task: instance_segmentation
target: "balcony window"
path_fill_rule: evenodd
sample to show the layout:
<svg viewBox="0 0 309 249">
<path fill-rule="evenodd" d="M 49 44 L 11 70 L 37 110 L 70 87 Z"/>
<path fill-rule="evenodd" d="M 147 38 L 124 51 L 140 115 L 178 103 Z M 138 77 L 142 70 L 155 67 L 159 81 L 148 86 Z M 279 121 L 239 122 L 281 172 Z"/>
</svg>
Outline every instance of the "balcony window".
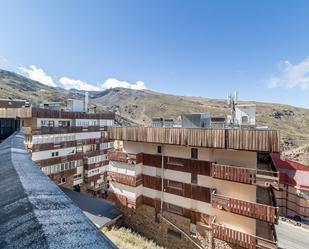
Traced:
<svg viewBox="0 0 309 249">
<path fill-rule="evenodd" d="M 168 187 L 172 188 L 179 189 L 183 190 L 183 184 L 180 182 L 169 180 L 168 183 Z"/>
<path fill-rule="evenodd" d="M 180 158 L 172 157 L 168 157 L 168 163 L 171 164 L 182 166 L 183 166 L 183 160 Z"/>
<path fill-rule="evenodd" d="M 191 148 L 191 158 L 194 159 L 198 159 L 198 149 L 196 148 Z"/>
</svg>

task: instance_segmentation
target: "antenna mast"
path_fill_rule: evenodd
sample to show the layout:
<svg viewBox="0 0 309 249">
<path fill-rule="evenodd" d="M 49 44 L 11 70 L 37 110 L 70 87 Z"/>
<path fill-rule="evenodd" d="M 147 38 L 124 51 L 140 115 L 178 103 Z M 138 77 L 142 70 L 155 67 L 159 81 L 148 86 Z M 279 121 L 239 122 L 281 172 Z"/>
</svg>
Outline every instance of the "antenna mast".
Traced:
<svg viewBox="0 0 309 249">
<path fill-rule="evenodd" d="M 229 107 L 231 111 L 231 127 L 233 128 L 237 125 L 236 122 L 236 106 L 238 103 L 238 92 L 236 91 L 235 90 L 234 95 L 230 93 L 228 94 L 227 98 L 227 102 Z"/>
</svg>

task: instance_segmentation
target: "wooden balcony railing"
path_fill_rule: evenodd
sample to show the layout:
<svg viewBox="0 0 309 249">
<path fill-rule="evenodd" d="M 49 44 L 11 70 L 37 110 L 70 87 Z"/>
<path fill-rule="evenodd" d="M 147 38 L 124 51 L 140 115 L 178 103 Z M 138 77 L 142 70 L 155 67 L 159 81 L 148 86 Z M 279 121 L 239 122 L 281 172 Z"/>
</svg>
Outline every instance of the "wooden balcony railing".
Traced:
<svg viewBox="0 0 309 249">
<path fill-rule="evenodd" d="M 249 202 L 220 195 L 213 192 L 211 198 L 211 202 L 213 207 L 218 209 L 237 214 L 268 222 L 275 224 L 277 224 L 279 215 L 278 214 L 278 207 L 275 207 L 267 205 L 251 202 Z"/>
<path fill-rule="evenodd" d="M 245 233 L 229 228 L 226 227 L 220 224 L 214 223 L 212 225 L 212 233 L 213 237 L 230 243 L 244 248 L 247 249 L 277 249 L 278 247 L 277 243 L 278 242 L 269 240 L 249 234 Z"/>
<path fill-rule="evenodd" d="M 138 164 L 143 162 L 143 157 L 142 153 L 135 154 L 122 152 L 122 151 L 113 150 L 109 150 L 108 153 L 108 158 L 110 161 L 114 161 L 126 163 L 131 164 Z"/>
<path fill-rule="evenodd" d="M 225 165 L 213 163 L 211 167 L 211 176 L 214 178 L 231 181 L 248 184 L 253 184 L 261 186 L 267 186 L 272 185 L 276 187 L 279 183 L 279 176 L 277 172 L 248 168 L 241 167 L 235 166 Z"/>
<path fill-rule="evenodd" d="M 143 179 L 141 174 L 136 176 L 132 176 L 124 174 L 123 174 L 116 172 L 110 172 L 112 171 L 108 172 L 109 179 L 112 181 L 123 184 L 134 187 L 136 187 L 142 184 L 143 184 Z"/>
</svg>

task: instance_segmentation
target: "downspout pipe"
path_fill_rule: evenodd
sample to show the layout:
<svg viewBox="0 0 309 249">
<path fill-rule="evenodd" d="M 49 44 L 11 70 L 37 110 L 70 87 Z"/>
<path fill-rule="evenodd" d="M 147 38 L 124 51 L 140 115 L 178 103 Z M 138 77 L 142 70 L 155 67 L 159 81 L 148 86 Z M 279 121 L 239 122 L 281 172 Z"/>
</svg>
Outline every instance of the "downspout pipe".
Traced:
<svg viewBox="0 0 309 249">
<path fill-rule="evenodd" d="M 162 218 L 163 216 L 163 205 L 164 189 L 164 154 L 165 150 L 164 145 L 161 145 L 161 198 L 160 213 Z"/>
</svg>

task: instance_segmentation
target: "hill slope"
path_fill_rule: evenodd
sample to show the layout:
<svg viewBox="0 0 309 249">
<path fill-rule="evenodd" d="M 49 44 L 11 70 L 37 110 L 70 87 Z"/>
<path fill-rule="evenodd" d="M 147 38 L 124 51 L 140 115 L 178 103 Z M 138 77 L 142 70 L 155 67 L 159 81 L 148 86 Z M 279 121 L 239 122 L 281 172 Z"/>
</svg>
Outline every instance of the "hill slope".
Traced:
<svg viewBox="0 0 309 249">
<path fill-rule="evenodd" d="M 225 114 L 229 112 L 228 108 L 224 100 L 220 100 L 197 97 L 191 97 L 170 95 L 147 90 L 135 90 L 120 88 L 115 89 L 111 89 L 100 92 L 91 92 L 89 95 L 91 103 L 97 105 L 99 110 L 107 110 L 114 111 L 122 117 L 134 123 L 141 124 L 150 124 L 152 116 L 160 116 L 177 120 L 180 114 L 185 113 L 203 112 L 208 111 L 214 115 Z M 266 125 L 273 129 L 281 129 L 282 147 L 285 151 L 285 155 L 292 159 L 298 159 L 309 164 L 309 157 L 307 152 L 309 144 L 309 109 L 295 107 L 287 105 L 269 103 L 249 102 L 257 104 L 257 123 L 260 125 Z M 20 98 L 29 100 L 33 103 L 38 103 L 44 101 L 62 101 L 68 98 L 74 98 L 79 99 L 83 98 L 83 92 L 76 90 L 67 90 L 49 87 L 12 72 L 0 70 L 0 97 L 9 97 Z"/>
</svg>

